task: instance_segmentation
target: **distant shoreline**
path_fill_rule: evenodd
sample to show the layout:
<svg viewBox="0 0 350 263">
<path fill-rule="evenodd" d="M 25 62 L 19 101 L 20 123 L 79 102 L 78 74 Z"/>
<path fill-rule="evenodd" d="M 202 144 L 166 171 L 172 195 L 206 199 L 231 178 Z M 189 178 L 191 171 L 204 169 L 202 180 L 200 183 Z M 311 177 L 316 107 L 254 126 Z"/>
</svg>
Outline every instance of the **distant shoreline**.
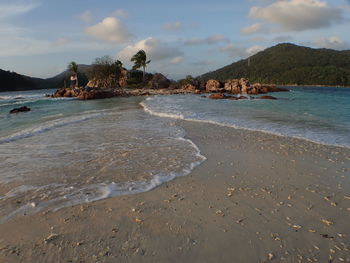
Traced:
<svg viewBox="0 0 350 263">
<path fill-rule="evenodd" d="M 315 84 L 311 85 L 297 84 L 275 84 L 276 86 L 287 87 L 322 87 L 339 88 L 350 88 L 350 86 L 331 85 L 324 85 L 318 84 L 320 85 Z"/>
</svg>

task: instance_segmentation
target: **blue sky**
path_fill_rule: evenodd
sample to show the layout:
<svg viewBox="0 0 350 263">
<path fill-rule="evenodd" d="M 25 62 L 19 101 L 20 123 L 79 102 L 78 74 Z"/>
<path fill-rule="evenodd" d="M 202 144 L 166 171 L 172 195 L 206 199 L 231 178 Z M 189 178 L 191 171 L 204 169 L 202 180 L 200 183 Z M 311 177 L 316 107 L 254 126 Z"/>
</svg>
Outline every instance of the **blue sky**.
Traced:
<svg viewBox="0 0 350 263">
<path fill-rule="evenodd" d="M 122 61 L 126 67 L 130 67 L 130 57 L 140 49 L 145 49 L 152 61 L 148 68 L 148 72 L 161 72 L 170 78 L 177 79 L 190 74 L 196 76 L 226 65 L 278 43 L 289 42 L 312 47 L 322 47 L 342 50 L 350 48 L 350 0 L 344 0 L 222 0 L 211 1 L 201 0 L 180 0 L 174 1 L 162 0 L 136 0 L 130 1 L 108 0 L 0 0 L 0 68 L 38 77 L 49 77 L 57 74 L 66 69 L 68 63 L 73 60 L 83 64 L 90 64 L 98 57 L 109 55 Z"/>
</svg>

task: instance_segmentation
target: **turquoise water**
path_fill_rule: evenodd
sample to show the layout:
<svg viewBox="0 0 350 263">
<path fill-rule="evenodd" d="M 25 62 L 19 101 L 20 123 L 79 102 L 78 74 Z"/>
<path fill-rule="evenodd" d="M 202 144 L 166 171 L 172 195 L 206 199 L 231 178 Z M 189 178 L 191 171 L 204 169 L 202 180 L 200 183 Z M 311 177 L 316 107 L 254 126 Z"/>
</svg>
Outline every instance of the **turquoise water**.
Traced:
<svg viewBox="0 0 350 263">
<path fill-rule="evenodd" d="M 144 192 L 179 176 L 187 175 L 206 158 L 200 154 L 198 147 L 184 137 L 185 133 L 181 128 L 176 126 L 174 120 L 153 116 L 145 112 L 139 104 L 144 98 L 115 98 L 103 100 L 83 101 L 68 99 L 53 99 L 44 97 L 44 93 L 49 93 L 54 91 L 33 91 L 16 93 L 0 93 L 0 223 L 15 217 L 37 212 L 45 209 L 54 210 L 67 206 L 80 204 L 114 196 Z M 8 113 L 13 107 L 30 106 L 31 112 L 15 114 Z"/>
<path fill-rule="evenodd" d="M 288 92 L 272 94 L 279 100 L 211 100 L 200 95 L 181 95 L 146 97 L 116 98 L 103 100 L 83 101 L 68 98 L 54 99 L 43 96 L 54 92 L 53 90 L 0 93 L 0 223 L 17 216 L 34 213 L 44 209 L 55 210 L 66 206 L 80 204 L 114 196 L 144 192 L 176 177 L 186 175 L 205 160 L 196 145 L 185 137 L 186 131 L 177 126 L 177 119 L 206 122 L 233 127 L 262 131 L 287 136 L 291 136 L 313 141 L 317 143 L 350 147 L 350 89 L 297 87 Z M 26 105 L 32 109 L 29 113 L 9 114 L 10 109 Z"/>
<path fill-rule="evenodd" d="M 208 122 L 240 128 L 262 131 L 275 134 L 300 138 L 323 144 L 334 145 L 346 147 L 350 147 L 350 89 L 331 88 L 321 87 L 290 87 L 290 92 L 275 93 L 271 94 L 279 99 L 277 100 L 255 100 L 257 99 L 235 101 L 229 100 L 210 100 L 197 95 L 185 96 L 172 96 L 156 97 L 146 100 L 143 104 L 146 110 L 152 114 L 160 116 L 198 121 Z"/>
</svg>

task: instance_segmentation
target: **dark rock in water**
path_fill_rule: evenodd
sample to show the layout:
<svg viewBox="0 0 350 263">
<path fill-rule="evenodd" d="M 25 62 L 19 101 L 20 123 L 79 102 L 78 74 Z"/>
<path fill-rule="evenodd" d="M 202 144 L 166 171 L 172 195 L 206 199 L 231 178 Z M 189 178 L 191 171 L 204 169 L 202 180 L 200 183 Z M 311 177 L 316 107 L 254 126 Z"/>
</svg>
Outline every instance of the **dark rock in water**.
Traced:
<svg viewBox="0 0 350 263">
<path fill-rule="evenodd" d="M 239 100 L 249 99 L 245 96 L 242 96 L 238 97 L 238 101 Z"/>
<path fill-rule="evenodd" d="M 277 100 L 277 98 L 272 96 L 262 96 L 258 98 L 260 99 L 264 99 L 273 100 Z"/>
<path fill-rule="evenodd" d="M 12 114 L 22 112 L 26 112 L 32 110 L 26 106 L 23 106 L 19 108 L 15 108 L 13 109 L 8 113 Z"/>
<path fill-rule="evenodd" d="M 217 94 L 213 94 L 208 97 L 210 99 L 226 99 L 227 98 L 224 94 L 220 93 L 215 93 Z"/>
</svg>

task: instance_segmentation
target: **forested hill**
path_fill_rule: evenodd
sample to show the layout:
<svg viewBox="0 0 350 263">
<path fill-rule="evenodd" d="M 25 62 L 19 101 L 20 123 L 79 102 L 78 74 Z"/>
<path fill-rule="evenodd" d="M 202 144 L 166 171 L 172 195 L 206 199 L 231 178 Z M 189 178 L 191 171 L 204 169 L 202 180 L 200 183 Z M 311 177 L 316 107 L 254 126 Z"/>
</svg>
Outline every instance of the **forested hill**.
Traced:
<svg viewBox="0 0 350 263">
<path fill-rule="evenodd" d="M 0 92 L 7 91 L 18 91 L 38 89 L 57 89 L 63 87 L 65 81 L 69 84 L 69 78 L 70 74 L 68 70 L 61 73 L 53 77 L 45 79 L 31 77 L 19 74 L 14 72 L 6 71 L 0 69 Z M 79 65 L 78 76 L 80 85 L 85 85 L 87 82 L 87 72 L 91 66 L 83 65 Z"/>
<path fill-rule="evenodd" d="M 254 82 L 277 84 L 322 85 L 350 86 L 350 50 L 344 51 L 337 51 L 329 49 L 315 49 L 299 46 L 292 44 L 280 44 L 258 53 L 248 59 L 242 60 L 217 70 L 205 74 L 200 77 L 204 80 L 215 79 L 223 81 L 228 79 L 232 79 L 244 77 L 249 79 Z"/>
<path fill-rule="evenodd" d="M 36 89 L 38 88 L 38 84 L 42 81 L 41 79 L 37 79 L 22 75 L 18 74 L 14 72 L 6 71 L 0 69 L 0 92 L 2 91 L 6 91 L 27 90 Z"/>
</svg>

